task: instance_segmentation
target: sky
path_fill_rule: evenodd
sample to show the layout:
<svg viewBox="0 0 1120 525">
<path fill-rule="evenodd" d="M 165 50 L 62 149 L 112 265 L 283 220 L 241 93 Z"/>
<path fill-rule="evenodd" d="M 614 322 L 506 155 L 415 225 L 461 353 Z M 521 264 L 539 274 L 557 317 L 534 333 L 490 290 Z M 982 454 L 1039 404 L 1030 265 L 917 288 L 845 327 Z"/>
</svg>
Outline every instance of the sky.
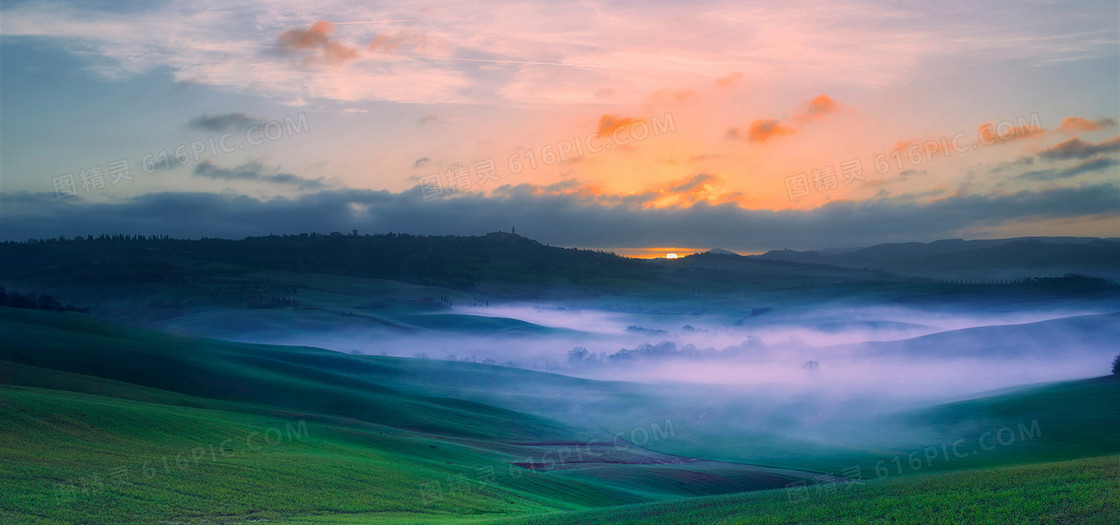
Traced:
<svg viewBox="0 0 1120 525">
<path fill-rule="evenodd" d="M 0 241 L 112 233 L 229 237 L 320 231 L 471 235 L 510 229 L 541 242 L 642 256 L 720 248 L 751 254 L 768 250 L 852 247 L 888 242 L 1045 235 L 1119 237 L 1120 221 L 1120 7 L 1115 1 L 1066 3 L 1030 1 L 926 2 L 489 2 L 485 7 L 459 2 L 248 1 L 72 2 L 7 0 L 0 9 Z"/>
</svg>

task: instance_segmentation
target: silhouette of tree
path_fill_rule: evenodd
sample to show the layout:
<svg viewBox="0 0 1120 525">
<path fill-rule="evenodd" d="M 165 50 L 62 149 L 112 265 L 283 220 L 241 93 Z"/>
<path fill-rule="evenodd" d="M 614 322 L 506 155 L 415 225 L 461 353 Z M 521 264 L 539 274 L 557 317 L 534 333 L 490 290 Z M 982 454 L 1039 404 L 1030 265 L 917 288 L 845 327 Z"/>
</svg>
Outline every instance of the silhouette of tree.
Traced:
<svg viewBox="0 0 1120 525">
<path fill-rule="evenodd" d="M 582 365 L 588 356 L 589 352 L 585 347 L 575 347 L 568 351 L 568 361 L 571 365 L 578 366 Z"/>
</svg>

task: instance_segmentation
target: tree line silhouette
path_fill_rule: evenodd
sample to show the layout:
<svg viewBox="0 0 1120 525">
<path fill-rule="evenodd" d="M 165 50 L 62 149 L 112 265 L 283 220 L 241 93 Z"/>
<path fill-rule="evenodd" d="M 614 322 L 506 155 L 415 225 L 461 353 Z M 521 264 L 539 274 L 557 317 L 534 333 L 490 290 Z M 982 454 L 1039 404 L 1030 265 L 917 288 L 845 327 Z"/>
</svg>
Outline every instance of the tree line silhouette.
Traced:
<svg viewBox="0 0 1120 525">
<path fill-rule="evenodd" d="M 31 293 L 7 292 L 4 287 L 0 287 L 0 306 L 23 309 L 30 309 L 52 311 L 69 311 L 83 313 L 89 313 L 89 308 L 77 306 L 69 303 L 64 304 L 50 295 L 46 294 L 37 296 Z"/>
</svg>

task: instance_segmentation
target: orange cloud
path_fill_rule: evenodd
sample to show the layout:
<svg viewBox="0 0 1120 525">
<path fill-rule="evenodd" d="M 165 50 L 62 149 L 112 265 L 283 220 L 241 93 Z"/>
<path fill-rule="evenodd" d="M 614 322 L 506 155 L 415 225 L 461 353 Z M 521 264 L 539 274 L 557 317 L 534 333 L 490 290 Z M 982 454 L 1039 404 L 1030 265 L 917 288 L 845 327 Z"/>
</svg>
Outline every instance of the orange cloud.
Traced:
<svg viewBox="0 0 1120 525">
<path fill-rule="evenodd" d="M 718 189 L 723 183 L 722 179 L 718 176 L 706 173 L 701 173 L 693 176 L 663 182 L 648 186 L 643 191 L 620 198 L 630 204 L 649 209 L 655 209 L 675 207 L 689 207 L 699 203 L 718 204 L 738 202 L 742 196 L 737 192 L 725 192 Z"/>
<path fill-rule="evenodd" d="M 747 140 L 754 142 L 764 142 L 776 136 L 794 134 L 798 127 L 827 114 L 834 112 L 839 108 L 839 104 L 831 98 L 823 94 L 815 97 L 809 101 L 807 110 L 803 113 L 795 115 L 791 118 L 793 125 L 783 125 L 779 119 L 758 119 L 751 123 L 747 130 Z M 742 130 L 738 128 L 730 128 L 725 133 L 725 139 L 738 139 L 742 134 Z"/>
<path fill-rule="evenodd" d="M 1045 130 L 1039 126 L 1032 124 L 1025 124 L 1021 126 L 1014 126 L 1009 123 L 1003 122 L 1008 126 L 995 126 L 991 123 L 982 124 L 978 129 L 978 136 L 981 144 L 988 145 L 1016 140 L 1042 134 Z"/>
<path fill-rule="evenodd" d="M 795 116 L 795 119 L 805 121 L 817 118 L 836 111 L 839 107 L 838 103 L 826 95 L 822 94 L 814 98 L 809 102 L 807 111 L 805 113 Z"/>
<path fill-rule="evenodd" d="M 1116 125 L 1116 121 L 1110 118 L 1103 118 L 1095 121 L 1091 121 L 1080 117 L 1066 117 L 1055 131 L 1065 133 L 1088 132 L 1096 131 L 1109 128 Z"/>
<path fill-rule="evenodd" d="M 327 21 L 317 21 L 308 30 L 296 29 L 290 29 L 282 33 L 277 40 L 276 44 L 279 49 L 286 52 L 313 51 L 321 51 L 321 59 L 327 62 L 336 63 L 356 58 L 358 54 L 356 49 L 334 41 L 329 36 L 333 29 L 333 24 Z M 308 57 L 309 61 L 313 57 Z"/>
<path fill-rule="evenodd" d="M 779 121 L 773 119 L 760 119 L 751 123 L 748 129 L 748 140 L 754 142 L 764 142 L 776 136 L 792 134 L 795 132 L 795 128 L 783 126 Z"/>
<path fill-rule="evenodd" d="M 598 131 L 598 136 L 601 137 L 607 136 L 616 130 L 637 122 L 636 120 L 628 117 L 623 117 L 619 115 L 602 115 L 599 122 Z"/>
</svg>

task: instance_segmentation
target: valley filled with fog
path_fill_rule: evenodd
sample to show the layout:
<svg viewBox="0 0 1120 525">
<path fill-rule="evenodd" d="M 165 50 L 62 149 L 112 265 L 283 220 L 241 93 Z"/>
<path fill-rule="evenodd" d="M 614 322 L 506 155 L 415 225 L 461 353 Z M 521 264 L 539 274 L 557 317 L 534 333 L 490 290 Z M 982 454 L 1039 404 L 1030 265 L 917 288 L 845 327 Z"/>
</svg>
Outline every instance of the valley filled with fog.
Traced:
<svg viewBox="0 0 1120 525">
<path fill-rule="evenodd" d="M 730 322 L 731 312 L 688 312 L 678 303 L 675 312 L 635 313 L 584 308 L 569 304 L 508 303 L 485 306 L 450 306 L 432 314 L 415 314 L 408 320 L 427 329 L 389 329 L 378 326 L 315 326 L 277 330 L 222 333 L 223 337 L 247 342 L 315 346 L 349 353 L 497 364 L 603 380 L 655 383 L 690 383 L 838 394 L 875 394 L 889 398 L 942 400 L 1009 386 L 1096 376 L 1108 370 L 1120 330 L 1120 301 L 1016 311 L 1013 305 L 952 311 L 876 305 L 858 305 L 829 307 L 797 306 L 790 312 L 761 306 Z"/>
</svg>

